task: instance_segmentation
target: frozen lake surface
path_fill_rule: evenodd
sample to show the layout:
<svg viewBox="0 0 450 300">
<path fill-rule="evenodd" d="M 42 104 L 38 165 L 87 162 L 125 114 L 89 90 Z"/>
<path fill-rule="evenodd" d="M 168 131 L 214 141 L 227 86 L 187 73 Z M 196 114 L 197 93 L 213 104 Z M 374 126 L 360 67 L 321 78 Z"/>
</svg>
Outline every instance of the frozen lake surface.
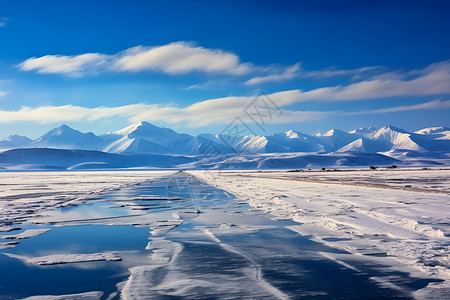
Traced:
<svg viewBox="0 0 450 300">
<path fill-rule="evenodd" d="M 13 175 L 35 177 L 27 183 L 44 191 L 49 199 L 36 201 L 43 195 L 34 192 L 17 192 L 22 185 L 16 185 L 16 190 L 5 183 L 0 191 L 5 193 L 1 200 L 2 207 L 20 207 L 25 213 L 6 216 L 3 220 L 0 262 L 0 299 L 17 299 L 40 295 L 65 295 L 60 298 L 48 296 L 42 299 L 160 299 L 175 298 L 204 299 L 241 299 L 245 298 L 278 299 L 318 298 L 328 299 L 395 298 L 404 299 L 413 298 L 415 292 L 432 283 L 441 283 L 440 278 L 413 275 L 409 266 L 377 247 L 363 253 L 357 253 L 339 245 L 353 240 L 348 237 L 338 235 L 317 239 L 314 235 L 302 233 L 302 223 L 310 231 L 307 222 L 296 223 L 289 215 L 282 216 L 239 198 L 229 193 L 234 188 L 229 184 L 227 191 L 212 186 L 187 173 L 151 172 L 123 173 L 103 172 L 103 181 L 89 180 L 89 172 L 71 174 L 83 183 L 78 188 L 61 179 L 67 175 L 47 173 L 42 181 L 43 173 L 26 173 Z M 235 178 L 235 182 L 254 189 L 250 177 L 245 181 Z M 62 198 L 72 194 L 70 201 L 75 206 L 65 206 Z M 195 174 L 212 183 L 211 173 Z M 220 178 L 231 178 L 216 173 L 214 184 L 220 185 Z M 60 208 L 48 210 L 58 200 Z M 91 172 L 93 179 L 102 177 L 96 172 Z M 389 240 L 395 237 L 383 236 L 378 240 Z M 233 193 L 240 194 L 239 189 L 235 186 Z M 58 188 L 58 177 L 64 188 Z M 37 185 L 36 178 L 41 178 L 41 183 Z M 271 186 L 272 191 L 281 186 Z M 259 192 L 265 192 L 261 186 Z"/>
</svg>

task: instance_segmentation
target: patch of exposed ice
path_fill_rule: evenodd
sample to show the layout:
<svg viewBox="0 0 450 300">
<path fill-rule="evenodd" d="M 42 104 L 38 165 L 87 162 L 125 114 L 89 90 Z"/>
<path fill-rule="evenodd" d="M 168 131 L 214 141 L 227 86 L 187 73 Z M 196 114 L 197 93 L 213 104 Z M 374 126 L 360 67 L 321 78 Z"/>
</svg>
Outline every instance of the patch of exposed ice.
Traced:
<svg viewBox="0 0 450 300">
<path fill-rule="evenodd" d="M 106 252 L 104 253 L 80 254 L 65 254 L 51 255 L 39 257 L 29 257 L 8 253 L 3 253 L 6 255 L 13 258 L 19 259 L 27 263 L 38 265 L 52 265 L 59 264 L 76 263 L 98 261 L 121 261 L 121 258 L 115 254 L 110 252 Z"/>
<path fill-rule="evenodd" d="M 23 239 L 32 238 L 38 236 L 47 232 L 51 230 L 52 229 L 29 229 L 19 234 L 13 235 L 8 235 L 2 237 L 5 239 Z"/>
<path fill-rule="evenodd" d="M 210 237 L 213 241 L 217 242 L 220 246 L 226 250 L 226 251 L 234 253 L 242 257 L 248 261 L 251 266 L 253 266 L 253 271 L 251 277 L 269 293 L 272 294 L 274 298 L 279 299 L 289 299 L 289 297 L 280 290 L 275 287 L 265 280 L 263 276 L 261 266 L 254 261 L 251 257 L 231 245 L 221 242 L 220 239 L 215 236 L 215 234 L 208 229 L 205 230 L 206 235 Z M 226 225 L 225 228 L 229 228 Z"/>
<path fill-rule="evenodd" d="M 153 238 L 148 244 L 145 249 L 151 251 L 150 259 L 152 264 L 161 265 L 168 265 L 171 261 L 175 260 L 178 255 L 182 250 L 183 245 L 163 238 Z"/>
<path fill-rule="evenodd" d="M 236 234 L 249 233 L 256 232 L 261 230 L 275 228 L 275 226 L 267 225 L 259 225 L 243 224 L 237 223 L 239 224 L 231 223 L 223 223 L 218 227 L 209 228 L 206 230 L 214 234 Z"/>
<path fill-rule="evenodd" d="M 164 235 L 171 230 L 180 225 L 183 223 L 183 220 L 166 220 L 162 221 L 157 221 L 151 224 L 150 227 L 152 229 L 150 233 L 151 233 L 153 237 L 156 237 Z"/>
<path fill-rule="evenodd" d="M 60 295 L 45 295 L 33 296 L 21 299 L 22 300 L 98 300 L 102 298 L 103 292 L 97 291 L 93 292 L 89 292 L 76 294 Z"/>
<path fill-rule="evenodd" d="M 121 299 L 125 300 L 138 299 L 149 299 L 155 295 L 152 289 L 155 286 L 154 271 L 162 267 L 158 265 L 147 265 L 145 266 L 139 266 L 130 268 L 129 270 L 131 274 L 121 291 Z"/>
<path fill-rule="evenodd" d="M 152 239 L 148 244 L 145 249 L 151 251 L 149 265 L 139 266 L 133 267 L 129 269 L 131 274 L 121 290 L 121 299 L 148 299 L 156 297 L 154 290 L 158 283 L 155 273 L 157 269 L 170 265 L 177 257 L 183 248 L 182 244 L 165 239 L 165 238 L 158 237 Z"/>
</svg>

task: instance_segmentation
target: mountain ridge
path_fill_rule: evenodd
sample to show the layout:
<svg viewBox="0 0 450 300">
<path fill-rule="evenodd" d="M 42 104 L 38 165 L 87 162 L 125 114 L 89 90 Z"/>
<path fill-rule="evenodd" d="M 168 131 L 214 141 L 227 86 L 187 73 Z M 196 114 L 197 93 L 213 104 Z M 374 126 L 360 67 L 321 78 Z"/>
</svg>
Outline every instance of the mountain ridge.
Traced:
<svg viewBox="0 0 450 300">
<path fill-rule="evenodd" d="M 195 136 L 183 133 L 179 133 L 169 128 L 159 127 L 143 120 L 117 131 L 98 136 L 91 132 L 83 133 L 64 124 L 49 131 L 34 141 L 22 136 L 12 135 L 0 141 L 0 149 L 33 148 L 45 148 L 91 150 L 122 154 L 173 154 L 192 155 L 205 153 L 213 149 L 218 154 L 241 153 L 280 153 L 303 152 L 317 152 L 326 153 L 352 151 L 375 153 L 396 150 L 426 152 L 431 151 L 450 152 L 450 129 L 446 127 L 431 127 L 412 132 L 408 132 L 400 128 L 390 125 L 377 129 L 373 127 L 355 129 L 347 132 L 337 129 L 332 129 L 323 134 L 310 135 L 294 130 L 263 136 L 256 135 L 238 136 L 203 134 Z"/>
</svg>

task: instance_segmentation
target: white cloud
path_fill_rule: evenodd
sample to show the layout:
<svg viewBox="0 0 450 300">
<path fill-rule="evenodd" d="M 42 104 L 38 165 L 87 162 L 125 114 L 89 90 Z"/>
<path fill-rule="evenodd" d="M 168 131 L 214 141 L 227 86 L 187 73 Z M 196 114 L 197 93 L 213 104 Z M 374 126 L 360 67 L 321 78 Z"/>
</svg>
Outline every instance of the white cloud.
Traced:
<svg viewBox="0 0 450 300">
<path fill-rule="evenodd" d="M 97 53 L 88 53 L 74 56 L 48 55 L 37 58 L 30 58 L 18 65 L 22 70 L 27 71 L 35 70 L 39 73 L 48 74 L 48 73 L 63 74 L 78 77 L 89 71 L 94 71 L 108 62 L 109 56 Z"/>
<path fill-rule="evenodd" d="M 270 67 L 266 68 L 259 68 L 260 71 L 269 73 L 268 75 L 262 76 L 254 77 L 246 81 L 245 84 L 250 85 L 260 84 L 270 82 L 285 81 L 296 77 L 301 78 L 314 78 L 318 79 L 334 77 L 345 76 L 351 76 L 354 80 L 359 79 L 364 75 L 366 76 L 374 72 L 383 69 L 380 66 L 366 67 L 348 70 L 344 69 L 329 68 L 321 70 L 312 71 L 303 69 L 300 62 L 293 65 L 283 68 Z"/>
<path fill-rule="evenodd" d="M 249 64 L 242 64 L 237 55 L 217 49 L 211 49 L 195 46 L 193 44 L 184 42 L 177 42 L 161 46 L 153 47 L 148 47 L 138 46 L 127 50 L 120 54 L 114 64 L 114 68 L 121 71 L 130 71 L 135 72 L 148 70 L 161 71 L 170 74 L 183 74 L 195 71 L 200 71 L 208 73 L 218 73 L 220 72 L 235 75 L 241 75 L 249 72 L 251 68 Z"/>
<path fill-rule="evenodd" d="M 345 86 L 324 87 L 304 92 L 297 90 L 291 91 L 291 103 L 306 101 L 321 101 L 325 102 L 358 100 L 382 98 L 395 97 L 414 97 L 450 94 L 450 61 L 446 61 L 440 63 L 434 64 L 416 73 L 420 75 L 407 80 L 393 79 L 382 79 L 368 80 L 350 84 Z M 286 102 L 284 105 L 291 104 Z"/>
<path fill-rule="evenodd" d="M 39 73 L 50 73 L 61 74 L 71 76 L 81 76 L 88 72 L 105 71 L 131 72 L 150 71 L 160 71 L 171 75 L 184 74 L 197 71 L 208 73 L 222 73 L 234 75 L 239 75 L 249 73 L 252 65 L 239 62 L 239 57 L 235 54 L 217 49 L 208 49 L 184 42 L 178 42 L 161 46 L 149 47 L 139 46 L 128 49 L 120 53 L 113 55 L 109 55 L 97 53 L 89 53 L 71 56 L 57 55 L 48 55 L 40 57 L 32 57 L 23 62 L 18 65 L 21 70 L 28 71 L 36 71 Z"/>
<path fill-rule="evenodd" d="M 224 79 L 223 78 L 219 79 L 216 79 L 210 80 L 206 82 L 195 84 L 190 86 L 185 89 L 188 90 L 192 90 L 196 89 L 201 90 L 211 90 L 219 88 L 223 88 L 224 86 L 229 85 L 233 82 L 232 81 L 228 79 Z"/>
<path fill-rule="evenodd" d="M 0 27 L 5 27 L 7 23 L 8 19 L 9 18 L 1 17 L 0 18 Z"/>
<path fill-rule="evenodd" d="M 40 123 L 56 123 L 64 121 L 95 121 L 100 119 L 116 117 L 130 117 L 137 114 L 143 110 L 151 109 L 154 105 L 136 104 L 117 107 L 107 107 L 89 108 L 71 105 L 59 106 L 43 106 L 35 108 L 27 107 L 23 107 L 16 111 L 10 111 L 0 110 L 0 123 L 6 123 L 20 121 L 28 121 Z"/>
<path fill-rule="evenodd" d="M 10 79 L 4 79 L 0 80 L 0 86 L 2 86 L 9 85 L 14 83 L 14 80 Z M 0 89 L 0 97 L 3 97 L 7 95 L 8 93 L 9 92 L 2 89 Z"/>
<path fill-rule="evenodd" d="M 179 122 L 191 127 L 199 127 L 214 124 L 226 124 L 235 118 L 244 116 L 244 109 L 256 98 L 252 96 L 242 96 L 211 99 L 198 102 L 183 108 L 169 106 L 138 104 L 116 107 L 108 107 L 88 108 L 70 105 L 62 106 L 50 106 L 34 108 L 24 107 L 17 111 L 0 111 L 0 122 L 31 121 L 44 123 L 80 120 L 94 121 L 103 118 L 122 117 L 134 122 L 143 120 L 154 121 L 162 121 L 174 124 Z M 450 60 L 431 65 L 421 70 L 417 70 L 408 75 L 408 79 L 393 78 L 368 80 L 341 86 L 324 87 L 308 91 L 290 90 L 274 93 L 267 95 L 278 107 L 285 107 L 293 104 L 307 101 L 316 102 L 330 102 L 364 100 L 400 97 L 415 97 L 450 94 Z M 314 120 L 328 116 L 332 112 L 308 111 L 289 111 L 281 117 L 268 120 L 272 123 L 284 123 L 297 120 L 303 121 Z M 405 107 L 388 108 L 380 110 L 376 113 L 423 109 L 448 108 L 448 101 L 440 102 L 433 101 L 424 104 Z M 74 70 L 79 70 L 75 63 Z"/>
<path fill-rule="evenodd" d="M 59 106 L 44 106 L 35 108 L 25 107 L 15 111 L 0 110 L 0 123 L 5 123 L 19 121 L 29 121 L 43 123 L 57 123 L 65 121 L 95 121 L 101 119 L 122 117 L 134 122 L 145 120 L 152 122 L 161 121 L 171 124 L 183 123 L 190 127 L 197 127 L 226 124 L 239 117 L 249 122 L 244 109 L 253 103 L 255 96 L 242 96 L 211 99 L 198 102 L 183 108 L 153 104 L 137 104 L 115 107 L 105 107 L 89 108 L 71 105 Z M 450 93 L 450 87 L 442 83 L 448 80 L 442 68 L 433 68 L 421 76 L 410 81 L 388 80 L 377 80 L 353 84 L 343 87 L 329 87 L 303 92 L 299 90 L 291 90 L 273 93 L 266 96 L 278 106 L 282 108 L 292 104 L 307 101 L 343 101 L 359 99 L 370 99 L 411 94 L 418 95 L 418 91 L 422 91 L 419 95 L 425 95 Z M 264 120 L 268 123 L 279 123 L 300 122 L 325 118 L 336 113 L 328 111 L 294 111 L 285 109 L 281 115 Z M 369 111 L 347 113 L 347 115 L 371 113 L 383 113 L 427 109 L 443 109 L 450 108 L 450 100 L 444 101 L 437 100 L 415 105 L 395 107 Z M 410 91 L 412 85 L 414 90 Z"/>
<path fill-rule="evenodd" d="M 0 110 L 0 123 L 7 123 L 21 121 L 28 121 L 42 123 L 57 123 L 69 121 L 95 121 L 101 119 L 122 117 L 134 122 L 145 120 L 152 122 L 159 121 L 163 121 L 172 124 L 183 123 L 190 127 L 200 127 L 214 124 L 215 125 L 227 124 L 237 117 L 249 120 L 246 116 L 244 109 L 254 101 L 255 97 L 230 97 L 207 100 L 182 108 L 170 106 L 166 106 L 142 104 L 137 104 L 115 107 L 105 107 L 89 108 L 71 105 L 59 106 L 44 106 L 35 108 L 25 107 L 15 111 Z M 279 123 L 300 122 L 310 120 L 316 120 L 328 116 L 330 112 L 302 111 L 285 111 L 282 115 L 267 119 L 267 123 Z M 291 91 L 266 95 L 275 103 L 283 99 L 286 101 L 291 97 Z"/>
<path fill-rule="evenodd" d="M 380 66 L 372 66 L 370 67 L 365 67 L 354 69 L 342 69 L 328 68 L 323 70 L 313 71 L 308 71 L 304 70 L 300 75 L 301 77 L 322 78 L 326 78 L 342 76 L 352 76 L 353 79 L 358 79 L 364 74 L 369 74 L 374 71 L 378 71 L 383 68 Z"/>
<path fill-rule="evenodd" d="M 299 75 L 298 73 L 301 69 L 300 63 L 298 63 L 294 65 L 286 68 L 282 73 L 276 74 L 266 75 L 268 76 L 256 77 L 252 78 L 245 82 L 245 84 L 250 85 L 260 84 L 263 83 L 277 81 L 281 81 L 288 80 L 295 77 Z"/>
<path fill-rule="evenodd" d="M 374 114 L 391 113 L 406 111 L 423 110 L 449 109 L 450 109 L 450 100 L 443 101 L 439 100 L 431 101 L 414 105 L 406 106 L 400 106 L 388 108 L 372 110 L 359 111 L 346 113 L 346 115 Z"/>
</svg>

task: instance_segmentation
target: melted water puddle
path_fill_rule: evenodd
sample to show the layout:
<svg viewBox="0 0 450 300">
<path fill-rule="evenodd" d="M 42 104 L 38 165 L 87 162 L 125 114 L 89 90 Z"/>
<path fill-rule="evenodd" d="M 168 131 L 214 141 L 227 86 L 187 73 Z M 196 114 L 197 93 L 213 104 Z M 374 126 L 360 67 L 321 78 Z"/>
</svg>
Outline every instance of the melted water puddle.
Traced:
<svg viewBox="0 0 450 300">
<path fill-rule="evenodd" d="M 286 228 L 296 222 L 272 220 L 270 215 L 260 213 L 224 191 L 212 187 L 183 172 L 151 183 L 108 193 L 83 205 L 50 211 L 32 224 L 23 224 L 22 230 L 3 235 L 18 234 L 30 229 L 52 229 L 35 237 L 19 240 L 15 248 L 0 250 L 0 263 L 0 299 L 16 299 L 36 295 L 62 295 L 98 291 L 103 292 L 102 299 L 118 299 L 121 295 L 130 299 L 163 299 L 173 297 L 196 299 L 240 299 L 247 298 L 270 299 L 326 298 L 347 299 L 374 298 L 410 298 L 412 292 L 425 286 L 430 281 L 414 278 L 388 267 L 387 258 L 356 256 L 312 241 Z"/>
</svg>

